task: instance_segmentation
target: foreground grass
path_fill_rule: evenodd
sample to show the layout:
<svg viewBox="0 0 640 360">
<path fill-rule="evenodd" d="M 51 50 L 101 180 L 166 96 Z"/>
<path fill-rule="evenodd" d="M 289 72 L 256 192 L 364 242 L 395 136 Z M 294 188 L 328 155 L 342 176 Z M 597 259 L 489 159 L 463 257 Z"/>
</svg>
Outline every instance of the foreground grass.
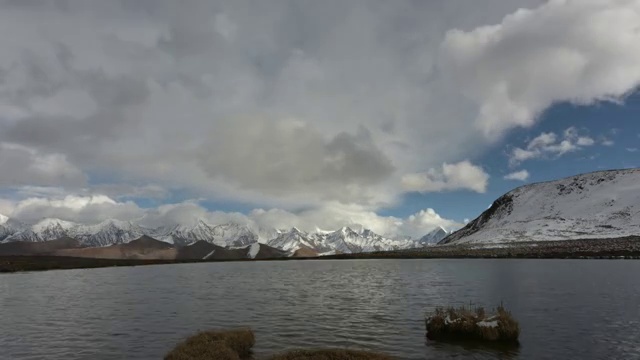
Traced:
<svg viewBox="0 0 640 360">
<path fill-rule="evenodd" d="M 249 358 L 251 355 L 251 350 L 255 343 L 255 337 L 251 329 L 239 329 L 238 330 L 220 331 L 204 331 L 190 337 L 180 343 L 170 352 L 165 356 L 165 360 L 205 360 L 214 359 L 227 360 Z"/>
<path fill-rule="evenodd" d="M 322 350 L 297 350 L 273 356 L 268 359 L 273 360 L 295 360 L 299 359 L 318 360 L 388 360 L 392 359 L 391 357 L 383 354 L 354 350 L 338 349 L 326 349 Z"/>
<path fill-rule="evenodd" d="M 165 360 L 231 360 L 250 359 L 252 355 L 252 348 L 255 343 L 255 337 L 251 329 L 239 329 L 226 331 L 203 331 L 188 338 L 179 344 L 165 356 Z M 337 349 L 322 349 L 320 350 L 296 350 L 274 355 L 266 359 L 271 360 L 296 360 L 300 359 L 321 360 L 388 360 L 393 359 L 387 355 L 355 350 Z"/>
<path fill-rule="evenodd" d="M 494 313 L 488 316 L 482 307 L 473 309 L 462 306 L 458 308 L 438 308 L 431 314 L 426 317 L 427 338 L 433 340 L 466 341 L 485 341 L 494 342 L 517 343 L 519 337 L 520 331 L 518 322 L 513 318 L 512 314 L 501 305 L 497 307 Z"/>
</svg>

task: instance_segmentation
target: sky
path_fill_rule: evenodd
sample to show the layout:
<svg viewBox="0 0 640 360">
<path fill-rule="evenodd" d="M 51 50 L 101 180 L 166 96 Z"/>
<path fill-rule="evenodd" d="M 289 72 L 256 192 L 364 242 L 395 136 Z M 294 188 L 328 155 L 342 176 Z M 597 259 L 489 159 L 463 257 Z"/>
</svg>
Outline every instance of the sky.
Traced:
<svg viewBox="0 0 640 360">
<path fill-rule="evenodd" d="M 0 213 L 27 223 L 50 217 L 91 224 L 112 218 L 153 226 L 193 222 L 199 218 L 213 223 L 238 222 L 260 227 L 299 228 L 309 231 L 359 225 L 388 236 L 419 236 L 440 225 L 453 230 L 479 215 L 500 195 L 518 186 L 603 169 L 640 167 L 640 46 L 640 0 L 480 0 L 400 1 L 366 0 L 337 1 L 233 0 L 44 1 L 0 0 Z"/>
</svg>

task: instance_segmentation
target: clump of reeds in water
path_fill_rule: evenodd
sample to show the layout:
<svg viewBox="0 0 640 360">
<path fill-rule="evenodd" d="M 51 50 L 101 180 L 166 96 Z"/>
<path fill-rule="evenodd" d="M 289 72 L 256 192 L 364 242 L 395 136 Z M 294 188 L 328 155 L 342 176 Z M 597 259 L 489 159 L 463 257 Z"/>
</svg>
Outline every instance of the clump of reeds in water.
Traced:
<svg viewBox="0 0 640 360">
<path fill-rule="evenodd" d="M 252 348 L 255 343 L 254 333 L 248 329 L 225 331 L 204 331 L 190 337 L 180 343 L 165 356 L 165 360 L 231 360 L 252 359 Z M 321 360 L 391 360 L 389 356 L 382 354 L 357 350 L 339 349 L 321 349 L 319 350 L 295 350 L 277 354 L 267 358 L 269 360 L 296 360 L 300 359 Z"/>
<path fill-rule="evenodd" d="M 438 308 L 432 313 L 427 315 L 426 320 L 427 338 L 433 340 L 464 341 L 480 341 L 514 343 L 518 342 L 520 331 L 518 322 L 513 318 L 512 314 L 501 305 L 496 308 L 494 313 L 488 315 L 482 307 L 473 308 L 464 306 L 457 308 L 452 307 L 446 308 Z"/>
</svg>

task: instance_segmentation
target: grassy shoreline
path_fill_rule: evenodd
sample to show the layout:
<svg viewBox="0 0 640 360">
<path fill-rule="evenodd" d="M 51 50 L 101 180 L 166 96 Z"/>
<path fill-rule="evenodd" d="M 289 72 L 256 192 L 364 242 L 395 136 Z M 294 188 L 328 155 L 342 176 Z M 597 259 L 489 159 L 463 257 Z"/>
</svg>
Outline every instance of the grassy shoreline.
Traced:
<svg viewBox="0 0 640 360">
<path fill-rule="evenodd" d="M 315 349 L 305 349 L 291 350 L 266 356 L 255 357 L 252 349 L 256 341 L 253 331 L 249 328 L 242 329 L 202 331 L 191 336 L 179 343 L 165 356 L 163 360 L 209 360 L 213 359 L 222 360 L 260 359 L 271 360 L 297 360 L 301 359 L 316 360 L 390 360 L 394 358 L 384 354 L 360 350 L 337 348 Z"/>
<path fill-rule="evenodd" d="M 422 249 L 371 253 L 346 254 L 316 257 L 260 259 L 261 260 L 243 259 L 213 260 L 154 260 L 83 258 L 40 255 L 14 255 L 0 256 L 0 273 L 13 272 L 54 270 L 59 269 L 94 268 L 121 266 L 135 266 L 169 264 L 238 261 L 285 261 L 308 260 L 339 260 L 362 259 L 623 259 L 640 259 L 640 236 L 634 236 L 616 239 L 599 239 L 555 241 L 538 242 L 525 244 L 504 244 L 499 247 L 492 248 L 467 245 L 454 245 L 434 246 Z"/>
</svg>

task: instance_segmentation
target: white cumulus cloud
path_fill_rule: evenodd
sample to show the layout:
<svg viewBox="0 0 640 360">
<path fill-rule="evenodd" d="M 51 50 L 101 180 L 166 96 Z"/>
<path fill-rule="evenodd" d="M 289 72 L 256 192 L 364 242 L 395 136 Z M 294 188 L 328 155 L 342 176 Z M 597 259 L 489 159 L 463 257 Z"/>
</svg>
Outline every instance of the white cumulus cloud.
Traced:
<svg viewBox="0 0 640 360">
<path fill-rule="evenodd" d="M 255 6 L 246 1 L 89 1 L 0 1 L 0 188 L 13 203 L 57 188 L 56 200 L 71 191 L 85 197 L 101 192 L 117 203 L 89 204 L 81 209 L 22 204 L 24 214 L 89 219 L 99 210 L 111 217 L 149 215 L 123 199 L 144 198 L 157 205 L 170 199 L 204 198 L 214 201 L 248 204 L 265 210 L 254 218 L 332 226 L 338 223 L 321 218 L 366 222 L 382 230 L 397 227 L 395 219 L 377 217 L 377 210 L 397 204 L 405 191 L 486 191 L 489 175 L 479 166 L 463 159 L 477 159 L 511 128 L 533 125 L 543 111 L 555 103 L 590 104 L 599 101 L 620 101 L 640 84 L 639 1 L 553 0 L 540 5 L 540 0 L 493 0 L 486 2 L 418 1 L 402 4 L 383 0 L 309 1 L 292 6 L 287 0 L 270 0 Z M 594 140 L 576 130 L 565 134 L 545 134 L 534 144 L 513 150 L 514 164 L 533 158 L 558 156 L 593 144 Z M 190 204 L 157 209 L 156 218 L 199 206 Z"/>
<path fill-rule="evenodd" d="M 448 32 L 442 46 L 443 54 L 442 66 L 460 87 L 462 93 L 479 107 L 475 125 L 490 137 L 499 136 L 505 130 L 519 126 L 531 126 L 545 109 L 557 102 L 568 102 L 583 105 L 601 101 L 621 101 L 640 84 L 640 33 L 637 28 L 640 21 L 640 1 L 634 0 L 613 1 L 609 0 L 551 0 L 536 8 L 519 10 L 505 17 L 499 24 L 479 27 L 470 31 L 452 30 Z"/>
<path fill-rule="evenodd" d="M 332 202 L 322 207 L 294 212 L 276 208 L 267 209 L 255 209 L 246 214 L 234 212 L 212 211 L 205 208 L 196 200 L 192 200 L 149 208 L 141 208 L 131 201 L 118 201 L 104 195 L 74 195 L 43 197 L 32 197 L 17 201 L 0 200 L 0 214 L 23 222 L 32 223 L 44 218 L 54 218 L 86 224 L 95 224 L 108 219 L 127 220 L 137 222 L 146 227 L 153 228 L 164 226 L 169 227 L 178 224 L 191 225 L 201 219 L 213 225 L 227 223 L 245 224 L 255 229 L 289 229 L 294 226 L 309 232 L 320 230 L 336 230 L 344 226 L 350 226 L 357 230 L 366 228 L 385 236 L 394 237 L 405 236 L 420 237 L 439 226 L 449 229 L 456 229 L 462 226 L 459 222 L 441 217 L 434 209 L 426 209 L 404 218 L 389 216 L 381 216 L 369 209 L 356 205 L 348 205 Z"/>
<path fill-rule="evenodd" d="M 425 172 L 405 175 L 402 179 L 402 184 L 405 190 L 409 191 L 428 192 L 436 192 L 458 190 L 471 190 L 480 193 L 485 193 L 488 185 L 489 175 L 479 166 L 472 164 L 470 161 L 466 160 L 461 162 L 453 164 L 444 163 L 441 168 L 432 168 Z"/>
<path fill-rule="evenodd" d="M 562 137 L 553 132 L 543 133 L 531 140 L 524 149 L 517 147 L 512 150 L 509 161 L 511 166 L 515 166 L 527 160 L 541 158 L 556 158 L 566 154 L 595 144 L 595 140 L 590 137 L 578 134 L 578 130 L 574 127 L 570 127 L 565 130 Z"/>
<path fill-rule="evenodd" d="M 106 196 L 102 195 L 78 196 L 80 195 L 68 195 L 63 197 L 53 197 L 49 198 L 39 197 L 28 198 L 15 202 L 4 215 L 26 222 L 32 222 L 44 218 L 59 218 L 63 220 L 85 223 L 97 223 L 106 219 L 131 220 L 135 220 L 143 216 L 145 211 L 132 202 L 118 202 Z"/>
<path fill-rule="evenodd" d="M 529 177 L 530 175 L 527 170 L 521 170 L 519 171 L 513 172 L 504 176 L 504 179 L 507 180 L 526 181 Z"/>
</svg>

